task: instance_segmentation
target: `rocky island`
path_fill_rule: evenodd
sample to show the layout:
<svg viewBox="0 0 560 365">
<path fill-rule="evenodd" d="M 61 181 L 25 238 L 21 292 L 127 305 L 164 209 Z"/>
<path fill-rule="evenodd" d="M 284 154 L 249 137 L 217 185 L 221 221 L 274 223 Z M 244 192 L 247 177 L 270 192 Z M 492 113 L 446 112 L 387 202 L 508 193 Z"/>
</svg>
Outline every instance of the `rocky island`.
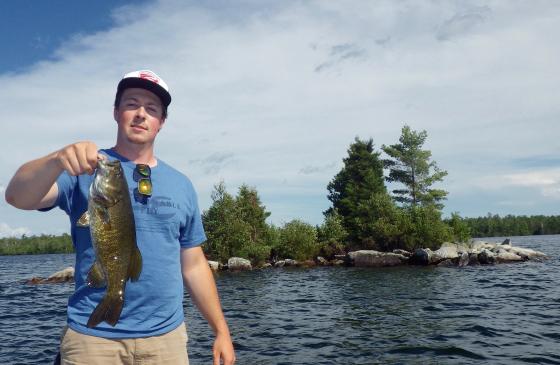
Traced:
<svg viewBox="0 0 560 365">
<path fill-rule="evenodd" d="M 265 264 L 261 268 L 271 267 L 300 266 L 308 267 L 313 266 L 345 266 L 368 267 L 385 267 L 403 265 L 418 265 L 453 266 L 460 267 L 470 265 L 484 265 L 546 259 L 547 255 L 541 252 L 525 248 L 513 246 L 511 240 L 507 239 L 501 243 L 493 243 L 477 240 L 466 243 L 445 243 L 437 250 L 419 248 L 412 252 L 401 250 L 395 250 L 391 252 L 383 252 L 371 250 L 362 250 L 349 252 L 345 255 L 336 255 L 334 259 L 328 260 L 320 256 L 313 260 L 299 262 L 291 259 L 281 260 Z M 235 257 L 229 259 L 227 265 L 222 265 L 218 262 L 210 261 L 210 265 L 213 270 L 222 270 L 226 269 L 235 271 L 252 269 L 251 262 L 247 259 Z"/>
</svg>

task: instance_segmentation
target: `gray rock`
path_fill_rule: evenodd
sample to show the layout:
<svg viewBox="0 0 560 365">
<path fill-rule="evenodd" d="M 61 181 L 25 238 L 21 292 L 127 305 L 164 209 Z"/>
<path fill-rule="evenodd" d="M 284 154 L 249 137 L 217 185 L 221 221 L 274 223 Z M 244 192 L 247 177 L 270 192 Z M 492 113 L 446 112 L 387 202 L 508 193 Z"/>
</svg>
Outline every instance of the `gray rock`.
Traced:
<svg viewBox="0 0 560 365">
<path fill-rule="evenodd" d="M 280 260 L 276 262 L 275 262 L 274 266 L 277 267 L 283 267 L 285 264 L 285 260 Z"/>
<path fill-rule="evenodd" d="M 500 244 L 505 245 L 511 245 L 511 240 L 508 238 L 506 239 Z"/>
<path fill-rule="evenodd" d="M 328 265 L 328 259 L 327 261 L 324 257 L 318 256 L 317 259 L 318 264 L 323 265 Z"/>
<path fill-rule="evenodd" d="M 444 245 L 437 250 L 433 252 L 443 260 L 448 259 L 453 259 L 458 258 L 458 253 L 457 246 L 453 245 L 447 245 L 443 246 Z"/>
<path fill-rule="evenodd" d="M 466 266 L 468 265 L 470 261 L 469 254 L 468 252 L 462 252 L 460 256 L 459 257 L 458 266 L 461 267 Z"/>
<path fill-rule="evenodd" d="M 468 265 L 476 265 L 480 264 L 478 257 L 478 253 L 476 252 L 472 252 L 468 254 L 469 256 Z"/>
<path fill-rule="evenodd" d="M 408 251 L 401 249 L 396 249 L 392 251 L 393 253 L 402 255 L 408 258 L 412 256 L 412 253 Z"/>
<path fill-rule="evenodd" d="M 344 260 L 336 259 L 332 261 L 332 265 L 337 266 L 341 266 L 345 264 L 345 261 Z"/>
<path fill-rule="evenodd" d="M 496 261 L 496 254 L 487 249 L 483 249 L 478 255 L 478 259 L 481 264 L 494 264 Z"/>
<path fill-rule="evenodd" d="M 212 271 L 218 271 L 220 266 L 219 263 L 220 262 L 214 261 L 208 261 L 209 267 L 210 267 Z"/>
<path fill-rule="evenodd" d="M 68 281 L 73 280 L 74 276 L 74 267 L 68 267 L 64 269 L 55 273 L 54 273 L 47 278 L 47 280 L 52 281 Z"/>
<path fill-rule="evenodd" d="M 409 258 L 409 263 L 413 265 L 421 265 L 426 266 L 430 264 L 430 250 L 428 249 L 421 249 L 419 248 L 414 251 L 413 255 Z"/>
<path fill-rule="evenodd" d="M 246 259 L 237 257 L 233 257 L 228 259 L 228 269 L 231 270 L 235 271 L 246 270 L 252 270 L 252 266 L 250 261 Z"/>
<path fill-rule="evenodd" d="M 285 266 L 297 266 L 298 264 L 299 263 L 295 260 L 291 259 L 285 259 L 284 262 L 285 262 Z"/>
<path fill-rule="evenodd" d="M 442 261 L 449 258 L 455 259 L 459 256 L 453 255 L 448 256 L 449 252 L 448 252 L 447 248 L 441 251 L 433 251 L 429 249 L 417 249 L 409 260 L 409 263 L 415 265 L 436 265 Z"/>
<path fill-rule="evenodd" d="M 528 259 L 543 259 L 548 257 L 544 254 L 544 253 L 530 249 L 518 247 L 511 247 L 508 251 L 514 253 L 523 258 L 525 257 Z"/>
<path fill-rule="evenodd" d="M 60 271 L 54 273 L 47 278 L 41 277 L 34 277 L 26 281 L 26 284 L 53 284 L 58 283 L 69 282 L 74 280 L 74 267 L 68 267 Z"/>
<path fill-rule="evenodd" d="M 261 268 L 265 269 L 263 268 L 268 268 L 272 267 L 272 264 L 267 262 L 268 263 L 264 263 L 261 267 Z"/>
<path fill-rule="evenodd" d="M 442 248 L 450 248 L 455 250 L 459 253 L 460 252 L 470 251 L 471 249 L 471 245 L 468 243 L 457 243 L 445 242 L 440 246 L 440 250 Z"/>
<path fill-rule="evenodd" d="M 351 252 L 347 255 L 354 266 L 367 267 L 380 267 L 401 265 L 409 259 L 405 256 L 400 254 L 392 253 L 382 252 L 371 250 L 361 250 L 357 251 Z"/>
<path fill-rule="evenodd" d="M 487 242 L 483 241 L 472 241 L 469 245 L 469 251 L 472 252 L 480 252 L 482 249 L 487 248 L 488 244 Z"/>
<path fill-rule="evenodd" d="M 501 250 L 497 253 L 496 260 L 499 262 L 504 262 L 521 261 L 523 260 L 520 256 L 514 253 L 510 252 L 506 250 Z"/>
</svg>

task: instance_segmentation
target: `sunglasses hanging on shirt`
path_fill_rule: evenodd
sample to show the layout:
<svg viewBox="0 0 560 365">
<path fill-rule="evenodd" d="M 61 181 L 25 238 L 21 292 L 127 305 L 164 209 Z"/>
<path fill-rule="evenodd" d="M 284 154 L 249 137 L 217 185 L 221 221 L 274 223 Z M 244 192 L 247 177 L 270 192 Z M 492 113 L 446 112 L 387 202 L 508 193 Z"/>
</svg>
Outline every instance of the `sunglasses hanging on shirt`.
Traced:
<svg viewBox="0 0 560 365">
<path fill-rule="evenodd" d="M 137 164 L 135 168 L 133 177 L 137 184 L 137 192 L 141 195 L 145 197 L 151 197 L 153 189 L 152 185 L 151 176 L 151 170 L 148 164 Z"/>
</svg>

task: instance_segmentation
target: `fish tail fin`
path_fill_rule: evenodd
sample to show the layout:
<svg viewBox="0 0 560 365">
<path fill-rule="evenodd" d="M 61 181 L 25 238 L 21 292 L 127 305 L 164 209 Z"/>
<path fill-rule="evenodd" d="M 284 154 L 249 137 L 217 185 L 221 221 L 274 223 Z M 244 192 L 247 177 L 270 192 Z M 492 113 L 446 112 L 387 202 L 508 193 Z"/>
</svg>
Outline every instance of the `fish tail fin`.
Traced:
<svg viewBox="0 0 560 365">
<path fill-rule="evenodd" d="M 142 257 L 140 252 L 138 248 L 134 246 L 134 248 L 131 255 L 130 262 L 128 269 L 128 276 L 131 280 L 132 281 L 137 281 L 139 278 L 142 268 Z"/>
<path fill-rule="evenodd" d="M 104 321 L 114 327 L 118 321 L 120 317 L 123 307 L 124 301 L 123 297 L 119 296 L 106 296 L 96 307 L 88 320 L 87 327 L 92 328 L 96 326 L 100 323 Z"/>
</svg>

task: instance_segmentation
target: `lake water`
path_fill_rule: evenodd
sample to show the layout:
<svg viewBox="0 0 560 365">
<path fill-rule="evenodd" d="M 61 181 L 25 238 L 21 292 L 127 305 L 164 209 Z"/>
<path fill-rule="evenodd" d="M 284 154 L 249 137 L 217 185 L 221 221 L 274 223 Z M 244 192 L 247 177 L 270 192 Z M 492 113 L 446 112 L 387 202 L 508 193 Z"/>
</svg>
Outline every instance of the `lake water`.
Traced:
<svg viewBox="0 0 560 365">
<path fill-rule="evenodd" d="M 543 251 L 551 257 L 547 261 L 460 268 L 406 267 L 373 269 L 328 267 L 308 269 L 290 268 L 260 270 L 242 273 L 220 273 L 216 278 L 224 309 L 234 340 L 239 365 L 273 364 L 560 364 L 560 260 L 557 251 L 560 246 L 560 235 L 550 236 L 512 237 L 513 244 Z M 38 276 L 45 276 L 73 264 L 73 255 L 37 255 L 33 256 L 0 256 L 0 364 L 50 364 L 56 353 L 66 314 L 65 307 L 67 299 L 73 289 L 73 284 L 29 286 L 22 283 L 22 279 Z M 189 351 L 191 364 L 211 364 L 212 332 L 186 296 L 185 309 L 189 331 Z"/>
</svg>

